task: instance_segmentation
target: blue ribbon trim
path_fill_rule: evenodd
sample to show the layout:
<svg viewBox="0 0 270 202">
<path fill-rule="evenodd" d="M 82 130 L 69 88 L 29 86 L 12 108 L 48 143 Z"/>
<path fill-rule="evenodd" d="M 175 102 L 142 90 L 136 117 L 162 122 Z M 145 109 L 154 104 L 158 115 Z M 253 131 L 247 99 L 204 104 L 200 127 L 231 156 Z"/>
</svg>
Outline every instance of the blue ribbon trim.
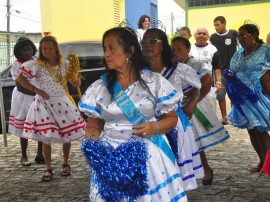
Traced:
<svg viewBox="0 0 270 202">
<path fill-rule="evenodd" d="M 161 103 L 162 102 L 170 99 L 177 94 L 177 91 L 175 90 L 173 90 L 169 95 L 162 97 L 157 100 L 157 103 Z"/>
<path fill-rule="evenodd" d="M 183 92 L 186 92 L 193 88 L 190 84 L 188 87 L 187 85 L 184 89 L 183 87 Z"/>
<path fill-rule="evenodd" d="M 181 175 L 178 173 L 175 174 L 166 180 L 162 183 L 158 185 L 153 189 L 148 191 L 148 195 L 152 195 L 159 191 L 161 189 L 165 187 L 169 184 L 173 182 L 175 179 L 180 178 L 181 178 Z"/>
<path fill-rule="evenodd" d="M 114 100 L 127 118 L 132 124 L 136 125 L 144 123 L 148 121 L 136 107 L 129 97 L 124 91 L 121 86 L 119 82 L 116 81 L 115 85 L 113 87 L 113 95 Z M 175 161 L 175 156 L 171 149 L 167 143 L 163 138 L 161 134 L 159 134 L 146 138 L 149 140 L 160 148 L 167 156 L 172 162 L 174 165 Z M 104 84 L 107 86 L 107 79 L 105 74 L 101 78 Z M 176 94 L 175 90 L 171 93 Z M 170 93 L 169 98 L 171 95 Z"/>
<path fill-rule="evenodd" d="M 93 106 L 88 105 L 82 102 L 82 100 L 79 101 L 79 106 L 82 108 L 88 109 L 89 110 L 94 111 L 101 115 L 101 110 Z"/>
</svg>

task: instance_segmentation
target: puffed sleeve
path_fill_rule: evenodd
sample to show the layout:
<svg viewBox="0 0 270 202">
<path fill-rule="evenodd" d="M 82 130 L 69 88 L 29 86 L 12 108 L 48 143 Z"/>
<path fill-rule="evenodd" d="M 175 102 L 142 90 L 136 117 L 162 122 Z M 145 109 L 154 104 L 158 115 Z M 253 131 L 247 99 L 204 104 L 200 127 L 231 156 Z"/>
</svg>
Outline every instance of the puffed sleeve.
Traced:
<svg viewBox="0 0 270 202">
<path fill-rule="evenodd" d="M 262 70 L 265 71 L 265 72 L 270 70 L 270 46 L 266 46 L 265 59 L 265 64 L 263 65 Z"/>
<path fill-rule="evenodd" d="M 157 116 L 159 116 L 167 113 L 171 111 L 175 111 L 177 108 L 177 103 L 179 102 L 180 98 L 180 97 L 176 90 L 169 81 L 167 81 L 164 77 L 159 74 L 150 71 L 150 70 L 148 71 L 142 75 L 142 78 L 147 81 L 146 82 L 148 87 L 151 92 L 155 97 L 156 102 L 155 107 L 155 112 Z M 149 82 L 149 80 L 151 80 L 154 82 Z"/>
<path fill-rule="evenodd" d="M 176 82 L 177 84 L 177 80 L 181 80 L 182 82 L 183 91 L 185 92 L 185 88 L 188 88 L 193 87 L 199 89 L 201 88 L 201 82 L 199 76 L 197 75 L 195 70 L 191 67 L 187 65 L 182 63 L 178 63 L 178 65 L 175 71 L 175 76 Z"/>
<path fill-rule="evenodd" d="M 19 67 L 19 72 L 22 73 L 23 76 L 29 79 L 31 79 L 35 78 L 37 69 L 37 60 L 31 60 L 29 61 L 28 61 L 22 64 L 20 68 Z"/>
<path fill-rule="evenodd" d="M 88 88 L 81 99 L 78 104 L 79 110 L 87 116 L 90 117 L 94 118 L 98 118 L 102 119 L 102 113 L 101 107 L 98 103 L 97 98 L 98 98 L 97 93 L 102 92 L 100 91 L 105 90 L 102 82 L 101 79 L 99 79 L 89 86 Z"/>
<path fill-rule="evenodd" d="M 10 71 L 11 75 L 13 80 L 17 80 L 16 79 L 20 72 L 19 73 L 19 69 L 21 65 L 21 63 L 17 61 L 15 61 L 12 65 Z"/>
</svg>

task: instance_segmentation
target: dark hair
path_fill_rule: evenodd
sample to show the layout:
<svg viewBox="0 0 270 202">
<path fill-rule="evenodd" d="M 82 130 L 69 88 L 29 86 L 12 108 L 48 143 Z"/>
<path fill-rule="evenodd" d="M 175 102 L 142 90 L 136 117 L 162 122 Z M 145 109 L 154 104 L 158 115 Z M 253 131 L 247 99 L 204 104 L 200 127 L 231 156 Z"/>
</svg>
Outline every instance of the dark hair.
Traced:
<svg viewBox="0 0 270 202">
<path fill-rule="evenodd" d="M 136 79 L 139 81 L 142 86 L 148 89 L 144 81 L 141 77 L 140 72 L 141 71 L 143 67 L 142 56 L 141 48 L 134 30 L 128 27 L 124 28 L 125 27 L 117 27 L 107 30 L 104 34 L 102 40 L 102 44 L 104 49 L 104 42 L 107 37 L 113 35 L 117 37 L 118 39 L 117 38 L 118 44 L 122 46 L 124 53 L 128 53 L 132 56 L 129 59 L 129 60 L 131 64 L 131 71 L 135 72 Z M 112 91 L 113 86 L 117 79 L 116 78 L 116 71 L 114 70 L 110 70 L 105 62 L 108 87 L 111 96 L 113 96 L 113 89 Z M 134 49 L 131 48 L 133 47 Z"/>
<path fill-rule="evenodd" d="M 255 40 L 257 42 L 262 44 L 264 43 L 262 39 L 259 39 L 259 27 L 255 24 L 249 23 L 245 23 L 245 24 L 241 26 L 238 30 L 238 31 L 240 30 L 244 30 L 250 34 L 253 35 L 253 34 L 257 34 L 257 36 Z"/>
<path fill-rule="evenodd" d="M 180 36 L 177 36 L 172 39 L 172 43 L 177 41 L 182 42 L 187 49 L 190 49 L 191 47 L 190 41 L 184 37 Z"/>
<path fill-rule="evenodd" d="M 163 47 L 162 54 L 162 59 L 164 63 L 164 65 L 168 68 L 172 68 L 174 66 L 173 61 L 173 56 L 171 48 L 169 44 L 168 39 L 166 33 L 161 30 L 157 28 L 151 28 L 146 31 L 144 35 L 145 36 L 150 33 L 156 34 L 158 39 L 162 40 Z M 146 60 L 145 62 L 147 63 Z"/>
<path fill-rule="evenodd" d="M 223 24 L 226 23 L 226 20 L 224 16 L 217 16 L 214 20 L 213 22 L 219 21 Z"/>
<path fill-rule="evenodd" d="M 146 15 L 142 15 L 139 20 L 138 23 L 138 27 L 139 29 L 143 28 L 142 24 L 145 20 L 145 18 L 148 18 L 150 23 L 150 17 Z"/>
<path fill-rule="evenodd" d="M 24 48 L 25 46 L 30 45 L 32 47 L 33 51 L 33 56 L 37 53 L 37 49 L 33 42 L 29 39 L 25 37 L 20 37 L 17 41 L 17 42 L 14 47 L 14 54 L 17 59 L 22 60 L 22 56 L 20 52 L 20 50 Z"/>
<path fill-rule="evenodd" d="M 190 34 L 188 35 L 191 35 L 191 32 L 189 28 L 190 27 L 184 26 L 180 28 L 178 32 L 180 33 L 182 31 L 186 31 Z"/>
<path fill-rule="evenodd" d="M 61 65 L 61 63 L 62 65 L 64 60 L 60 50 L 60 48 L 55 37 L 51 36 L 45 36 L 40 40 L 39 47 L 39 58 L 44 61 L 48 60 L 44 57 L 44 56 L 42 52 L 42 43 L 45 42 L 52 42 L 56 51 L 56 57 L 57 63 Z"/>
</svg>

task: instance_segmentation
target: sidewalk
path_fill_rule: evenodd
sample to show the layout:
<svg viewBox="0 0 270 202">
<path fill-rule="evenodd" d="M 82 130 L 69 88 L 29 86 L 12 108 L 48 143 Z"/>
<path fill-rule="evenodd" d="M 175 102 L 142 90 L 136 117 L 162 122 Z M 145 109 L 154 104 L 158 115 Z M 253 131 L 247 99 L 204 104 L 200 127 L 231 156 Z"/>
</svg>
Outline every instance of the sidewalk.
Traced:
<svg viewBox="0 0 270 202">
<path fill-rule="evenodd" d="M 89 185 L 88 165 L 80 150 L 80 142 L 77 141 L 72 143 L 70 162 L 72 175 L 66 178 L 60 176 L 62 169 L 62 146 L 57 144 L 52 146 L 52 166 L 54 170 L 53 181 L 48 183 L 42 182 L 41 179 L 45 169 L 44 165 L 37 165 L 34 161 L 37 145 L 35 141 L 29 140 L 28 156 L 33 165 L 29 167 L 22 167 L 20 164 L 20 148 L 19 137 L 12 135 L 8 135 L 8 147 L 4 147 L 3 136 L 0 134 L 0 202 L 18 202 L 29 201 L 33 202 L 38 201 L 43 202 L 63 202 L 70 201 L 79 202 L 88 201 Z M 246 130 L 240 130 L 228 124 L 226 128 L 232 137 L 226 142 L 206 151 L 210 165 L 214 172 L 213 186 L 201 186 L 201 181 L 198 180 L 199 187 L 195 190 L 186 192 L 190 202 L 248 202 L 259 202 L 270 201 L 270 177 L 263 176 L 257 173 L 253 174 L 247 172 L 247 166 L 258 164 L 258 158 L 250 143 Z"/>
</svg>

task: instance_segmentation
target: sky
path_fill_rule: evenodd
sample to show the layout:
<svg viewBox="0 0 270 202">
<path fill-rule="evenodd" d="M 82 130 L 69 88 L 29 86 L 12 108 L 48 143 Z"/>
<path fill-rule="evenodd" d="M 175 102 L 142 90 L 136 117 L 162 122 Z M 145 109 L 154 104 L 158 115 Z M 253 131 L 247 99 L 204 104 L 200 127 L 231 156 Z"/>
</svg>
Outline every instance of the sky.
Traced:
<svg viewBox="0 0 270 202">
<path fill-rule="evenodd" d="M 41 32 L 40 6 L 40 0 L 10 0 L 11 7 L 10 24 L 10 31 L 13 32 L 23 31 L 28 32 Z M 171 34 L 173 29 L 174 32 L 177 27 L 184 26 L 185 21 L 185 17 L 184 10 L 180 8 L 176 4 L 173 0 L 158 0 L 158 10 L 159 20 L 165 25 L 166 29 L 166 33 Z M 6 5 L 8 0 L 0 0 L 0 31 L 7 31 L 7 16 L 6 18 L 7 9 Z"/>
<path fill-rule="evenodd" d="M 161 22 L 165 25 L 167 34 L 171 34 L 171 33 L 176 31 L 176 28 L 181 27 L 185 25 L 185 14 L 184 10 L 177 5 L 174 1 L 175 0 L 158 0 L 158 17 Z"/>
<path fill-rule="evenodd" d="M 13 32 L 23 31 L 28 32 L 41 32 L 40 5 L 40 1 L 38 0 L 10 0 L 10 6 L 11 4 L 10 12 L 11 10 L 10 21 L 10 31 Z M 7 16 L 6 18 L 7 10 L 7 0 L 0 0 L 0 31 L 7 31 Z"/>
</svg>

